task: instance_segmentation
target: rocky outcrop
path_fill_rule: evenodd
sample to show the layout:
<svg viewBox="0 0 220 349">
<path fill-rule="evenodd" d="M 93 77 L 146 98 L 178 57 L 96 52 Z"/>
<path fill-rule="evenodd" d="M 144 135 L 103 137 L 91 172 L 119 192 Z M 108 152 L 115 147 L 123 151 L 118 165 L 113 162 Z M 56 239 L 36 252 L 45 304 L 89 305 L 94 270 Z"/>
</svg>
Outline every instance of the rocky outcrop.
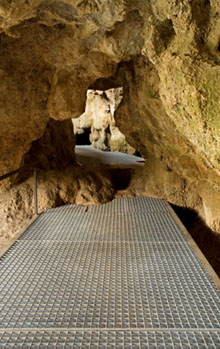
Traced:
<svg viewBox="0 0 220 349">
<path fill-rule="evenodd" d="M 70 166 L 62 170 L 53 170 L 47 171 L 37 170 L 38 186 L 38 212 L 41 213 L 46 209 L 66 204 L 93 205 L 102 204 L 112 200 L 114 198 L 115 190 L 110 173 L 102 165 L 95 165 L 97 166 L 83 167 Z M 0 199 L 0 245 L 12 237 L 14 233 L 26 223 L 33 215 L 34 210 L 33 189 L 33 175 L 26 180 L 19 184 L 15 185 L 10 190 L 2 192 Z"/>
<path fill-rule="evenodd" d="M 123 86 L 123 100 L 115 114 L 116 122 L 129 143 L 146 158 L 145 174 L 146 192 L 166 198 L 174 203 L 195 208 L 200 211 L 211 228 L 220 233 L 220 160 L 219 156 L 220 142 L 220 129 L 219 116 L 220 112 L 219 93 L 220 71 L 219 41 L 220 5 L 218 0 L 148 0 L 129 1 L 123 0 L 39 0 L 33 1 L 14 0 L 0 2 L 0 27 L 1 35 L 0 68 L 1 81 L 0 92 L 0 147 L 1 151 L 0 168 L 2 174 L 20 166 L 24 155 L 30 149 L 32 142 L 42 137 L 49 119 L 63 120 L 78 117 L 84 112 L 87 89 L 105 90 Z"/>
<path fill-rule="evenodd" d="M 114 114 L 122 100 L 123 96 L 123 88 L 117 88 L 115 89 L 110 89 L 105 91 L 93 90 L 88 90 L 87 95 L 86 105 L 85 112 L 78 118 L 73 120 L 74 129 L 74 133 L 79 135 L 84 133 L 89 127 L 90 133 L 89 137 L 92 147 L 102 150 L 117 151 L 126 153 L 131 154 L 135 154 L 135 149 L 130 146 L 127 142 L 124 135 L 120 131 L 116 125 L 115 122 Z"/>
<path fill-rule="evenodd" d="M 25 166 L 31 167 L 35 167 L 46 170 L 52 169 L 56 170 L 56 169 L 60 170 L 66 168 L 67 166 L 75 164 L 75 144 L 71 120 L 58 121 L 50 119 L 47 125 L 43 136 L 39 139 L 33 142 L 30 149 L 24 156 L 23 162 Z"/>
</svg>

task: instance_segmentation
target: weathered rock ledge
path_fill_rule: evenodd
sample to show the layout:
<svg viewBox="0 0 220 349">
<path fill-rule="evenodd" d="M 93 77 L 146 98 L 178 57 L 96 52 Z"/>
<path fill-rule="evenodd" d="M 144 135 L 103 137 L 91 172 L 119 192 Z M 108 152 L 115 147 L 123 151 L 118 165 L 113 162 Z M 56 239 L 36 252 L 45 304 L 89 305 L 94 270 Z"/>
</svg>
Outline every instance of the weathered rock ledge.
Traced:
<svg viewBox="0 0 220 349">
<path fill-rule="evenodd" d="M 115 189 L 113 185 L 111 176 L 107 170 L 101 165 L 82 167 L 70 166 L 63 170 L 38 171 L 38 212 L 41 213 L 47 209 L 66 204 L 91 205 L 103 204 L 114 199 Z M 0 201 L 0 242 L 3 243 L 12 237 L 16 231 L 22 227 L 33 215 L 34 210 L 33 187 L 33 176 L 1 194 Z"/>
</svg>

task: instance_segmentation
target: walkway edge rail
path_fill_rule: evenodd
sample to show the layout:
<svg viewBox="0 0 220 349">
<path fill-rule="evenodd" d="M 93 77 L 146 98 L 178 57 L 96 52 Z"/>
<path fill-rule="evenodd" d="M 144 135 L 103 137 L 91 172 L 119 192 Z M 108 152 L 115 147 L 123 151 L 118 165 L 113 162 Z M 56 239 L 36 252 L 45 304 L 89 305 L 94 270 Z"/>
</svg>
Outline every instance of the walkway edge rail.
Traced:
<svg viewBox="0 0 220 349">
<path fill-rule="evenodd" d="M 219 291 L 220 291 L 220 279 L 217 274 L 212 267 L 205 256 L 202 252 L 199 247 L 194 240 L 181 221 L 172 208 L 169 203 L 165 200 L 165 202 L 171 214 L 185 235 L 189 243 L 193 250 L 196 254 L 203 266 L 207 272 Z"/>
<path fill-rule="evenodd" d="M 12 171 L 6 174 L 0 176 L 0 181 L 1 181 L 10 177 L 18 173 L 22 168 L 19 168 L 19 169 Z"/>
</svg>

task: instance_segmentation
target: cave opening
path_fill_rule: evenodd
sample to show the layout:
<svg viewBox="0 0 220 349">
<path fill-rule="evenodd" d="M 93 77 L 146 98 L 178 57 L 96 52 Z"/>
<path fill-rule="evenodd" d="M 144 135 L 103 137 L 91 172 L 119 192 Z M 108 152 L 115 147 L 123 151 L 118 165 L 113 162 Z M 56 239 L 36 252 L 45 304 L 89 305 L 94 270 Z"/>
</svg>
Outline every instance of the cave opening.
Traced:
<svg viewBox="0 0 220 349">
<path fill-rule="evenodd" d="M 89 145 L 93 148 L 103 151 L 121 152 L 127 154 L 141 157 L 140 152 L 132 147 L 127 141 L 125 136 L 118 127 L 115 118 L 115 114 L 123 99 L 123 90 L 122 86 L 117 88 L 111 88 L 106 90 L 88 89 L 85 110 L 85 112 L 77 118 L 72 120 L 73 122 L 74 133 L 76 137 L 76 146 Z"/>
<path fill-rule="evenodd" d="M 112 192 L 116 195 L 128 196 L 143 195 L 140 179 L 143 173 L 144 163 L 138 162 L 142 159 L 135 159 L 134 155 L 122 154 L 117 159 L 117 153 L 95 149 L 88 153 L 88 148 L 82 148 L 80 153 L 76 145 L 76 157 L 80 165 L 79 169 L 74 168 L 75 173 L 75 179 L 78 180 L 78 176 L 85 179 L 85 184 L 83 184 L 82 194 L 88 203 L 92 199 L 88 197 L 86 185 L 90 189 L 91 182 L 98 184 L 94 191 L 98 191 L 100 183 L 104 177 L 108 179 L 103 184 L 111 187 Z M 69 179 L 69 172 L 65 170 L 69 165 L 74 164 L 74 144 L 72 122 L 71 120 L 61 121 L 57 121 L 50 119 L 44 134 L 39 140 L 33 142 L 31 147 L 24 157 L 24 164 L 29 165 L 38 162 L 38 166 L 40 179 L 45 181 L 45 187 L 48 186 L 47 178 L 43 171 L 54 170 L 53 174 L 59 182 L 59 188 L 66 188 L 66 176 L 70 184 L 73 178 Z M 209 261 L 219 276 L 220 274 L 220 257 L 219 252 L 220 242 L 217 236 L 206 225 L 199 217 L 195 211 L 172 205 L 176 213 L 180 219 Z M 53 205 L 58 206 L 65 205 L 71 198 L 54 191 L 49 188 L 50 194 L 53 198 Z M 31 176 L 33 169 L 31 167 L 31 171 L 21 172 L 17 179 L 17 183 L 21 184 Z M 88 141 L 90 134 L 90 127 L 86 127 L 87 134 L 82 143 L 85 145 L 84 141 Z M 86 204 L 80 196 L 77 202 L 79 204 Z M 63 135 L 65 132 L 65 144 L 63 141 Z M 88 176 L 90 184 L 88 185 L 86 176 Z M 135 155 L 141 155 L 136 150 Z M 140 185 L 140 192 L 136 188 Z M 72 193 L 74 201 L 75 200 L 74 193 Z M 63 178 L 60 172 L 59 171 L 63 172 Z M 46 187 L 45 191 L 49 193 Z M 109 196 L 110 201 L 113 198 Z M 109 130 L 109 125 L 106 129 Z"/>
<path fill-rule="evenodd" d="M 86 145 L 91 145 L 90 137 L 91 131 L 91 127 L 87 127 L 83 128 L 82 132 L 77 132 L 76 135 L 76 144 L 77 146 Z"/>
<path fill-rule="evenodd" d="M 85 0 L 69 1 L 61 0 L 15 1 L 1 1 L 0 68 L 1 81 L 0 124 L 0 176 L 18 170 L 3 188 L 0 197 L 0 246 L 14 244 L 1 260 L 1 322 L 0 341 L 4 346 L 22 343 L 29 345 L 33 343 L 84 346 L 164 346 L 216 345 L 219 333 L 217 292 L 182 234 L 184 230 L 172 218 L 168 211 L 167 201 L 180 205 L 173 208 L 216 272 L 220 275 L 220 238 L 213 231 L 220 233 L 220 163 L 219 158 L 220 132 L 220 104 L 218 88 L 220 77 L 220 66 L 218 62 L 220 51 L 218 6 L 212 0 L 170 1 Z M 22 237 L 16 233 L 28 223 L 32 222 Z M 38 212 L 34 211 L 36 191 Z M 200 212 L 210 229 L 196 213 Z M 179 206 L 193 207 L 196 212 Z M 39 214 L 35 222 L 32 217 Z"/>
<path fill-rule="evenodd" d="M 113 185 L 116 191 L 125 191 L 130 188 L 134 171 L 136 167 L 143 167 L 145 161 L 138 150 L 133 148 L 127 141 L 125 136 L 119 129 L 116 123 L 115 114 L 123 99 L 123 87 L 118 87 L 103 90 L 91 89 L 87 90 L 87 98 L 85 108 L 85 112 L 79 117 L 72 120 L 74 132 L 76 139 L 76 144 L 75 151 L 78 164 L 86 166 L 91 166 L 97 164 L 104 166 L 111 175 Z"/>
</svg>

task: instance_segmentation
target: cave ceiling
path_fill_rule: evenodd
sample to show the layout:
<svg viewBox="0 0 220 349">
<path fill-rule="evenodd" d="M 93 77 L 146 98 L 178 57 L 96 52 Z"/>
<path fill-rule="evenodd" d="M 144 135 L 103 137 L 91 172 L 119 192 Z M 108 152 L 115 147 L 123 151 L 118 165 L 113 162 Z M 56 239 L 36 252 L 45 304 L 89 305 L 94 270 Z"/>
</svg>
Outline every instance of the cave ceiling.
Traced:
<svg viewBox="0 0 220 349">
<path fill-rule="evenodd" d="M 192 184 L 205 203 L 211 190 L 218 196 L 220 189 L 220 105 L 219 93 L 220 73 L 219 33 L 220 23 L 220 4 L 218 0 L 71 0 L 60 1 L 24 0 L 0 0 L 0 74 L 1 78 L 0 91 L 0 167 L 2 175 L 19 167 L 26 152 L 30 149 L 32 142 L 43 136 L 49 119 L 62 120 L 78 117 L 84 112 L 87 88 L 105 89 L 124 86 L 124 98 L 116 114 L 116 122 L 132 146 L 140 151 L 149 160 L 148 171 L 151 158 L 156 159 L 166 168 L 168 173 L 173 172 L 185 181 Z"/>
</svg>

